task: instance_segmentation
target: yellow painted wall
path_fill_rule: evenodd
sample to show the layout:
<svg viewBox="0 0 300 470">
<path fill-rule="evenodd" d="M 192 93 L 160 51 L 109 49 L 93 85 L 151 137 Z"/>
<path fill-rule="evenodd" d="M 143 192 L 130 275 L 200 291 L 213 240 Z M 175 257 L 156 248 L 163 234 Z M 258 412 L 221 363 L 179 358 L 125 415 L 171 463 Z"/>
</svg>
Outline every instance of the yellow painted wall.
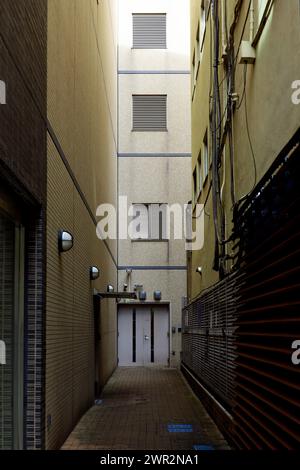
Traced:
<svg viewBox="0 0 300 470">
<path fill-rule="evenodd" d="M 60 447 L 86 409 L 93 403 L 95 374 L 94 355 L 94 332 L 93 289 L 106 290 L 107 284 L 117 285 L 117 273 L 116 264 L 117 250 L 116 241 L 109 242 L 110 251 L 96 236 L 95 219 L 97 205 L 108 202 L 116 205 L 117 189 L 116 183 L 117 171 L 117 2 L 113 0 L 48 0 L 48 119 L 55 135 L 48 131 L 47 224 L 47 280 L 46 335 L 47 352 L 46 361 L 46 448 L 51 449 Z M 117 364 L 116 306 L 113 300 L 101 302 L 101 335 L 99 369 L 101 385 L 105 383 Z M 70 252 L 59 255 L 57 247 L 57 233 L 59 229 L 69 230 L 74 235 L 74 247 Z M 92 283 L 89 279 L 89 268 L 93 265 L 100 267 L 100 278 Z"/>
<path fill-rule="evenodd" d="M 300 106 L 293 104 L 291 99 L 292 91 L 291 86 L 293 81 L 300 78 L 300 52 L 299 2 L 295 0 L 276 0 L 274 4 L 269 18 L 264 28 L 256 49 L 256 61 L 254 65 L 248 65 L 246 94 L 250 135 L 254 151 L 257 168 L 257 183 L 259 181 L 284 146 L 294 134 L 300 123 Z M 203 54 L 199 69 L 197 82 L 192 107 L 192 171 L 194 170 L 205 131 L 209 126 L 210 54 L 210 17 L 207 22 Z M 194 297 L 205 288 L 217 282 L 218 274 L 212 270 L 214 255 L 214 233 L 211 193 L 208 198 L 205 213 L 205 243 L 203 249 L 192 253 L 188 275 L 189 295 Z M 233 125 L 234 129 L 236 199 L 238 199 L 253 188 L 254 180 L 254 169 L 245 122 L 245 109 L 243 104 L 240 109 L 235 112 Z M 229 164 L 228 146 L 226 145 L 224 157 L 226 164 L 225 172 L 226 176 L 224 190 L 224 204 L 227 226 L 227 237 L 231 232 L 232 206 L 230 195 Z M 235 32 L 235 50 L 241 39 L 249 40 L 249 18 L 245 23 L 249 2 L 243 2 Z M 200 0 L 191 0 L 191 56 L 192 58 L 196 42 L 196 34 L 199 18 Z M 241 97 L 243 92 L 243 78 L 244 66 L 239 64 L 236 68 L 236 91 Z M 228 29 L 232 24 L 234 9 L 238 2 L 237 0 L 228 0 Z M 207 196 L 211 175 L 197 202 L 204 203 Z M 257 29 L 259 0 L 254 0 L 255 16 L 255 32 Z M 202 277 L 195 273 L 196 266 L 202 266 Z M 220 70 L 220 83 L 225 73 L 221 65 Z M 227 248 L 229 255 L 231 247 Z M 242 37 L 244 23 L 245 29 Z"/>
</svg>

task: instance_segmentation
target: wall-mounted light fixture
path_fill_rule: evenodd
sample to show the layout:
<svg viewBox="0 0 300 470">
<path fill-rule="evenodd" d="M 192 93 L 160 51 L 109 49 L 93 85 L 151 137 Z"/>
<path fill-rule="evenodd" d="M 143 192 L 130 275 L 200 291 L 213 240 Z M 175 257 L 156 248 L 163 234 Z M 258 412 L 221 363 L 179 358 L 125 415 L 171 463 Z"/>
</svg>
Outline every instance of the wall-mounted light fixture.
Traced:
<svg viewBox="0 0 300 470">
<path fill-rule="evenodd" d="M 98 267 L 96 266 L 91 266 L 90 269 L 90 278 L 91 280 L 95 280 L 99 278 L 100 272 Z"/>
<path fill-rule="evenodd" d="M 155 291 L 154 290 L 153 297 L 155 301 L 160 301 L 162 297 L 162 295 L 161 291 L 157 291 L 159 290 Z"/>
<path fill-rule="evenodd" d="M 63 230 L 59 230 L 58 235 L 58 246 L 59 252 L 66 252 L 72 249 L 73 245 L 73 236 L 72 234 L 68 232 Z"/>
<path fill-rule="evenodd" d="M 114 287 L 111 285 L 107 285 L 107 292 L 109 293 L 113 293 L 114 291 Z"/>
<path fill-rule="evenodd" d="M 201 268 L 200 266 L 196 268 L 196 273 L 197 273 L 201 275 L 202 275 L 202 266 Z"/>
<path fill-rule="evenodd" d="M 144 290 L 140 291 L 139 292 L 139 300 L 142 301 L 146 301 L 147 297 L 147 295 L 146 291 L 142 291 Z"/>
<path fill-rule="evenodd" d="M 126 292 L 128 291 L 128 285 L 127 284 L 123 284 L 123 291 Z"/>
</svg>

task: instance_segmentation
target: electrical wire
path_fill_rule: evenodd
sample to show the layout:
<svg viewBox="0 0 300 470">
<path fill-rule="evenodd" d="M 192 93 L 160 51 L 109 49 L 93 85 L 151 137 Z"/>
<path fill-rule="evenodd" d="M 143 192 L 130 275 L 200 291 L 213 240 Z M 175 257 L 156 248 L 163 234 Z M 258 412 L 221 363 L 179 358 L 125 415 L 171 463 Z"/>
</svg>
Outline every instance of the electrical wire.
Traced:
<svg viewBox="0 0 300 470">
<path fill-rule="evenodd" d="M 249 124 L 248 114 L 247 103 L 247 94 L 246 85 L 245 88 L 244 105 L 245 115 L 245 119 L 247 135 L 251 152 L 252 160 L 253 160 L 254 174 L 254 181 L 253 186 L 249 192 L 241 198 L 239 199 L 238 203 L 240 203 L 248 197 L 249 195 L 254 189 L 257 183 L 257 168 L 255 155 L 251 137 L 250 133 Z"/>
<path fill-rule="evenodd" d="M 244 80 L 243 91 L 241 99 L 238 106 L 236 108 L 237 112 L 240 109 L 243 103 L 245 95 L 246 89 L 247 72 L 247 63 L 245 63 L 244 68 Z"/>
</svg>

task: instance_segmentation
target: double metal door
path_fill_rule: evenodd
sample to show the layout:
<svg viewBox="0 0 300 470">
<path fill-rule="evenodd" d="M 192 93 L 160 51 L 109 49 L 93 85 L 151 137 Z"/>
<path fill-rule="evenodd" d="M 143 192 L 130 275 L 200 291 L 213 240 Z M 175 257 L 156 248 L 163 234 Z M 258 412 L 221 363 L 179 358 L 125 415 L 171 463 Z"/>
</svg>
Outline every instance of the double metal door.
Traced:
<svg viewBox="0 0 300 470">
<path fill-rule="evenodd" d="M 157 306 L 120 306 L 118 313 L 118 354 L 120 366 L 138 366 L 155 364 L 160 365 L 168 365 L 169 361 L 169 310 L 168 306 Z"/>
</svg>

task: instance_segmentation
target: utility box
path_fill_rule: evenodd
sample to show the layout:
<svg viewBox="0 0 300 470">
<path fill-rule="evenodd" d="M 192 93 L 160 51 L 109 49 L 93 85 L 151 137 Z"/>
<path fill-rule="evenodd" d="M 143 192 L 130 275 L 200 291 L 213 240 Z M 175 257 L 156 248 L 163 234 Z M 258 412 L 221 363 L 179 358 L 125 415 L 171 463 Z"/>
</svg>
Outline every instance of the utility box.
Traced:
<svg viewBox="0 0 300 470">
<path fill-rule="evenodd" d="M 242 41 L 241 44 L 239 55 L 239 63 L 242 64 L 254 64 L 256 59 L 256 52 L 249 41 Z"/>
</svg>

